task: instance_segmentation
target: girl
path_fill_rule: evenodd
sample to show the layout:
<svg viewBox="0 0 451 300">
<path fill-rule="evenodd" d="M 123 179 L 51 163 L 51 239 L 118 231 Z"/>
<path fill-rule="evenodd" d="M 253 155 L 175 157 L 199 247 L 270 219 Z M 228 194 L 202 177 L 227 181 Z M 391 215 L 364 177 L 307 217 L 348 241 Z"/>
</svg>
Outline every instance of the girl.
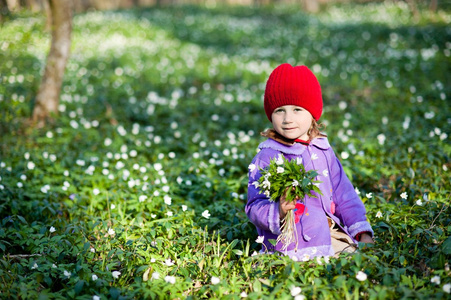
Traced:
<svg viewBox="0 0 451 300">
<path fill-rule="evenodd" d="M 321 134 L 317 123 L 322 113 L 323 104 L 320 85 L 314 74 L 305 66 L 292 67 L 288 64 L 282 64 L 273 70 L 267 82 L 264 97 L 264 110 L 273 127 L 261 134 L 269 139 L 259 145 L 259 152 L 254 158 L 249 168 L 248 200 L 245 210 L 251 222 L 256 226 L 259 236 L 263 236 L 265 248 L 271 251 L 280 251 L 296 260 L 307 260 L 316 256 L 336 256 L 342 252 L 351 252 L 355 250 L 357 241 L 373 244 L 373 231 L 366 218 L 365 208 L 335 155 L 325 135 Z M 314 169 L 318 172 L 317 180 L 322 181 L 319 185 L 322 195 L 314 193 L 316 198 L 297 199 L 297 203 L 285 201 L 285 195 L 275 202 L 271 202 L 254 184 L 261 176 L 259 170 L 269 165 L 270 160 L 282 155 L 289 160 L 296 159 L 303 162 L 306 171 Z M 293 243 L 282 252 L 282 242 L 272 246 L 269 239 L 276 240 L 280 232 L 281 221 L 290 210 L 295 210 L 298 247 Z"/>
</svg>

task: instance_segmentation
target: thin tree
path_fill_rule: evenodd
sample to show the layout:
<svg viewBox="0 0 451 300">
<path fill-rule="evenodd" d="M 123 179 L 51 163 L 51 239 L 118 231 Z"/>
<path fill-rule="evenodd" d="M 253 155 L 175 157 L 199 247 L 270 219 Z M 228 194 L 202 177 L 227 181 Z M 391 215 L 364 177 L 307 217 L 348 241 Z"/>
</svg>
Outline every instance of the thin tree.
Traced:
<svg viewBox="0 0 451 300">
<path fill-rule="evenodd" d="M 49 13 L 47 17 L 50 18 L 52 37 L 50 50 L 47 59 L 44 73 L 39 90 L 37 94 L 33 111 L 32 120 L 38 127 L 42 127 L 52 114 L 58 114 L 58 109 L 60 93 L 65 69 L 69 56 L 71 44 L 72 20 L 72 0 L 49 0 Z"/>
</svg>

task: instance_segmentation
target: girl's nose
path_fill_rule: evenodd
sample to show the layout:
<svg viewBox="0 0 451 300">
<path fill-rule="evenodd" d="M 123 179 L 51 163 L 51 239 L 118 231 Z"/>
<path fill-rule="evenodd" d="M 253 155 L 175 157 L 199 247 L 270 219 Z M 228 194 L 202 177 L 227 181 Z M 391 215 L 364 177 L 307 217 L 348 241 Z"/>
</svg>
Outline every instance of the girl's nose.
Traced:
<svg viewBox="0 0 451 300">
<path fill-rule="evenodd" d="M 291 121 L 292 117 L 290 113 L 288 111 L 284 116 L 284 121 L 283 119 L 284 124 L 291 123 L 292 121 L 292 119 Z"/>
</svg>

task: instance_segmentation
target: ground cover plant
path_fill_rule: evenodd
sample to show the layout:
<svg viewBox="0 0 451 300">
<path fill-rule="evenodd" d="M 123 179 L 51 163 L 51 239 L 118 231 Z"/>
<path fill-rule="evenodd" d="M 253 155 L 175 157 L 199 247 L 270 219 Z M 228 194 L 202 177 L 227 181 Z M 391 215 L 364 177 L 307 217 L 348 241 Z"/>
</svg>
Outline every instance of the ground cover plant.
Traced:
<svg viewBox="0 0 451 300">
<path fill-rule="evenodd" d="M 49 44 L 49 34 L 43 30 L 44 18 L 34 15 L 14 16 L 0 27 L 0 287 L 0 298 L 58 298 L 97 299 L 152 298 L 303 299 L 391 299 L 398 298 L 445 299 L 450 297 L 451 220 L 450 209 L 450 93 L 451 15 L 444 11 L 414 19 L 403 3 L 331 7 L 316 15 L 308 15 L 290 8 L 226 8 L 174 7 L 86 13 L 74 16 L 73 47 L 64 82 L 58 117 L 44 129 L 28 129 L 25 119 L 30 116 Z M 367 208 L 375 233 L 375 246 L 363 245 L 354 256 L 297 262 L 273 255 L 255 255 L 260 249 L 256 233 L 245 214 L 248 166 L 261 139 L 258 133 L 269 126 L 262 107 L 263 86 L 270 71 L 281 62 L 310 65 L 322 84 L 325 109 L 322 119 L 331 142 Z"/>
</svg>

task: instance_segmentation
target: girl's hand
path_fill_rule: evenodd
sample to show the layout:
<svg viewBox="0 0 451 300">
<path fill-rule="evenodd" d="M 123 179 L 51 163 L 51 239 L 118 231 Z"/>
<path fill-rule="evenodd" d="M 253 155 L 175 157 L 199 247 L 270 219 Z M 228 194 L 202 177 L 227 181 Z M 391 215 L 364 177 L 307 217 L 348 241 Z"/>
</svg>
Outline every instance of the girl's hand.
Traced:
<svg viewBox="0 0 451 300">
<path fill-rule="evenodd" d="M 289 211 L 295 209 L 296 202 L 299 198 L 297 195 L 294 201 L 287 201 L 286 198 L 286 192 L 281 196 L 279 202 L 279 213 L 280 219 L 283 219 Z"/>
<path fill-rule="evenodd" d="M 366 233 L 362 233 L 360 238 L 360 242 L 365 243 L 369 243 L 374 244 L 374 241 L 370 235 Z"/>
</svg>

